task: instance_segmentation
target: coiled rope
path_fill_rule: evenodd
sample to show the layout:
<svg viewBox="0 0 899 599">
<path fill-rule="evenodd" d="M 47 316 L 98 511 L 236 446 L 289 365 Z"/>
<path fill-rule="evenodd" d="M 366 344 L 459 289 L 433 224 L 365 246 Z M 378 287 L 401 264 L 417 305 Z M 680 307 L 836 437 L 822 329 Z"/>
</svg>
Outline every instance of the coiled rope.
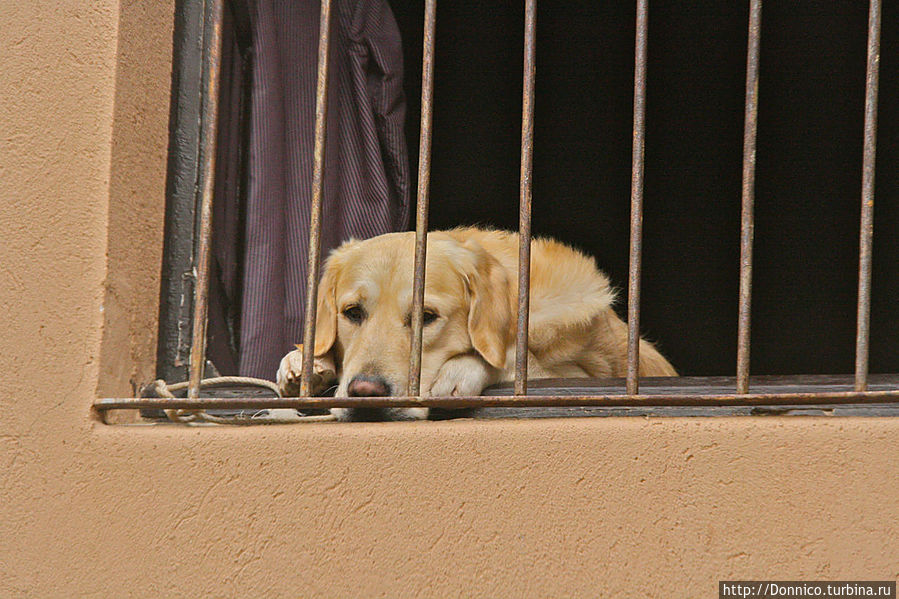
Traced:
<svg viewBox="0 0 899 599">
<path fill-rule="evenodd" d="M 262 409 L 251 414 L 241 413 L 230 416 L 213 415 L 204 410 L 180 409 L 165 409 L 164 411 L 169 420 L 174 422 L 187 423 L 242 424 L 240 425 L 328 421 L 335 420 L 335 417 L 329 414 L 321 415 L 300 415 L 295 409 Z M 278 385 L 269 380 L 235 376 L 220 376 L 201 380 L 200 388 L 211 388 L 229 385 L 243 385 L 261 387 L 271 390 L 280 398 L 282 396 Z M 161 379 L 157 379 L 144 388 L 142 395 L 146 397 L 176 398 L 174 392 L 187 388 L 188 381 L 170 384 Z"/>
</svg>

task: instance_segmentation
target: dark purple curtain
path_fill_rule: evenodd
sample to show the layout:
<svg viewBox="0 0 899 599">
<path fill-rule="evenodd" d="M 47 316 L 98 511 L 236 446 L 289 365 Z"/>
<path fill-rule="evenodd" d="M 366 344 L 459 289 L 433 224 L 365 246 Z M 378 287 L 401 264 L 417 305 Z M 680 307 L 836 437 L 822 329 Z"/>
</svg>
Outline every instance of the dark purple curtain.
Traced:
<svg viewBox="0 0 899 599">
<path fill-rule="evenodd" d="M 242 375 L 273 379 L 281 357 L 302 339 L 310 203 L 319 13 L 318 0 L 256 0 L 246 6 L 244 28 L 236 9 L 229 18 L 223 79 L 223 101 L 215 218 L 216 275 L 210 297 L 209 356 L 222 373 L 237 372 Z M 322 229 L 322 256 L 348 238 L 365 238 L 406 228 L 409 208 L 409 176 L 404 132 L 405 102 L 403 93 L 402 52 L 399 32 L 386 0 L 334 0 L 332 7 L 332 33 Z"/>
</svg>

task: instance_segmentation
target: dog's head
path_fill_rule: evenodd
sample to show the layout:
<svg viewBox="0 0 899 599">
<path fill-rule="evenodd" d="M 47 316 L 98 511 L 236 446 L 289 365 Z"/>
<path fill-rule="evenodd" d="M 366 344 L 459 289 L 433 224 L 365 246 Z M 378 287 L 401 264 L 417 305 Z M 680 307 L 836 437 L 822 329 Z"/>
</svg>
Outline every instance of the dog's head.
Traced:
<svg viewBox="0 0 899 599">
<path fill-rule="evenodd" d="M 315 356 L 333 355 L 339 371 L 338 396 L 401 396 L 406 394 L 411 340 L 411 313 L 413 285 L 414 233 L 394 233 L 362 241 L 349 241 L 334 251 L 326 262 L 318 294 Z M 502 369 L 505 365 L 511 330 L 510 281 L 501 265 L 474 241 L 459 241 L 446 234 L 431 233 L 428 240 L 421 370 L 421 393 L 426 394 L 442 365 L 452 357 L 475 352 L 494 368 Z"/>
</svg>

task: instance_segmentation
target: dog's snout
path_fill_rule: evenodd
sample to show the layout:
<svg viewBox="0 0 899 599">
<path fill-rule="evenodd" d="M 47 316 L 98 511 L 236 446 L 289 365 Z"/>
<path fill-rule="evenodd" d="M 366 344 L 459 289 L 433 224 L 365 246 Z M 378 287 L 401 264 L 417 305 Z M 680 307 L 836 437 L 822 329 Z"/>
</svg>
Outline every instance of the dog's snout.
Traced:
<svg viewBox="0 0 899 599">
<path fill-rule="evenodd" d="M 367 397 L 390 396 L 390 390 L 386 380 L 380 377 L 361 375 L 357 375 L 350 382 L 347 388 L 348 395 L 351 397 Z"/>
</svg>

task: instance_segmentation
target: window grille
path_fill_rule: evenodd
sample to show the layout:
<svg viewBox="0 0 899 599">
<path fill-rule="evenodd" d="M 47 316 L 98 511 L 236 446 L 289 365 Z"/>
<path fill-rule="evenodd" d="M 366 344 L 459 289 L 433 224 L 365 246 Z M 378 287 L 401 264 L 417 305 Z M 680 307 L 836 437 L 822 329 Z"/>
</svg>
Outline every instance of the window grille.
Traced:
<svg viewBox="0 0 899 599">
<path fill-rule="evenodd" d="M 789 406 L 899 403 L 899 387 L 890 375 L 869 376 L 868 369 L 878 77 L 880 52 L 881 0 L 870 0 L 868 21 L 855 368 L 854 379 L 836 376 L 754 377 L 750 387 L 749 363 L 756 138 L 762 0 L 750 0 L 744 118 L 738 320 L 736 377 L 685 377 L 675 380 L 640 380 L 638 372 L 639 350 L 647 32 L 648 0 L 637 0 L 633 115 L 633 137 L 627 322 L 628 326 L 627 375 L 624 383 L 597 388 L 579 380 L 538 381 L 530 390 L 527 378 L 529 286 L 531 235 L 531 177 L 533 152 L 536 0 L 525 0 L 525 21 L 521 145 L 519 236 L 519 288 L 514 387 L 478 397 L 421 397 L 420 386 L 426 246 L 428 223 L 436 6 L 436 0 L 425 0 L 421 116 L 412 315 L 412 334 L 407 397 L 310 397 L 314 352 L 304 352 L 300 398 L 199 397 L 205 355 L 211 225 L 224 0 L 211 0 L 211 23 L 204 38 L 205 90 L 202 106 L 201 167 L 203 176 L 189 380 L 187 398 L 146 398 L 100 399 L 93 406 L 98 410 L 160 408 L 196 410 L 212 409 L 408 407 L 462 408 L 599 406 L 608 408 L 651 407 Z M 327 107 L 331 0 L 321 0 L 312 193 L 303 347 L 312 348 L 316 325 L 316 300 L 319 281 L 323 158 L 326 141 L 325 115 Z M 557 394 L 542 394 L 547 387 Z"/>
</svg>

